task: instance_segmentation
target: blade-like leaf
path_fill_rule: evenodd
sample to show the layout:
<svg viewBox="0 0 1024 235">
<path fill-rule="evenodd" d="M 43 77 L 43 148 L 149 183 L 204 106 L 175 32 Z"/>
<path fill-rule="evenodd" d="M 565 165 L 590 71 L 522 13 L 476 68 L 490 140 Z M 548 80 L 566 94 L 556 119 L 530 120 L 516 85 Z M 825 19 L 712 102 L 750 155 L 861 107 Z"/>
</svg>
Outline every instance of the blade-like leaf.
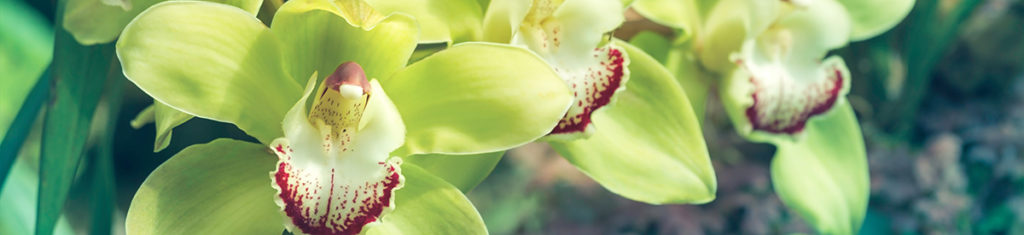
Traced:
<svg viewBox="0 0 1024 235">
<path fill-rule="evenodd" d="M 36 222 L 36 234 L 46 235 L 51 234 L 62 210 L 84 150 L 94 112 L 106 81 L 111 74 L 120 74 L 113 58 L 113 45 L 83 46 L 78 44 L 67 31 L 58 26 L 55 41 L 52 94 L 47 106 L 42 137 L 38 210 Z"/>
<path fill-rule="evenodd" d="M 714 199 L 717 185 L 699 124 L 684 90 L 668 71 L 656 61 L 639 49 L 621 41 L 616 41 L 625 49 L 631 60 L 629 67 L 632 74 L 626 90 L 616 95 L 617 102 L 594 114 L 593 119 L 595 132 L 591 138 L 565 142 L 551 142 L 552 146 L 564 157 L 607 189 L 627 198 L 653 204 L 678 203 L 703 203 Z"/>
<path fill-rule="evenodd" d="M 232 123 L 261 142 L 269 144 L 273 139 L 282 136 L 281 123 L 286 112 L 300 96 L 301 86 L 284 71 L 279 42 L 261 22 L 252 15 L 235 7 L 221 4 L 204 2 L 172 1 L 154 5 L 128 25 L 117 43 L 117 52 L 127 78 L 156 100 L 195 116 Z"/>
<path fill-rule="evenodd" d="M 527 143 L 546 135 L 562 117 L 569 106 L 572 96 L 565 84 L 551 68 L 537 56 L 523 48 L 489 43 L 464 43 L 439 52 L 412 65 L 384 82 L 383 86 L 398 108 L 407 127 L 406 150 L 408 154 L 434 153 L 469 154 L 500 151 Z"/>
<path fill-rule="evenodd" d="M 271 185 L 270 172 L 274 170 L 276 159 L 263 145 L 230 139 L 218 139 L 209 143 L 191 146 L 183 150 L 165 162 L 147 177 L 131 202 L 125 223 L 129 234 L 280 234 L 284 229 L 283 223 L 285 219 L 279 212 L 279 208 L 274 202 L 275 192 Z"/>
<path fill-rule="evenodd" d="M 458 189 L 439 178 L 412 164 L 402 164 L 402 173 L 406 178 L 405 186 L 397 191 L 395 197 L 395 210 L 389 214 L 381 218 L 382 223 L 368 228 L 364 233 L 369 234 L 487 234 L 483 220 L 470 201 Z"/>
<path fill-rule="evenodd" d="M 111 234 L 113 217 L 116 198 L 114 174 L 114 134 L 117 127 L 122 98 L 122 84 L 125 79 L 119 72 L 108 79 L 105 90 L 104 99 L 101 103 L 105 108 L 105 113 L 97 113 L 96 118 L 102 121 L 93 123 L 93 133 L 101 133 L 93 138 L 98 140 L 92 152 L 91 156 L 88 160 L 92 162 L 90 168 L 92 183 L 90 201 L 91 213 L 90 218 L 91 222 L 90 229 L 90 234 Z M 114 70 L 120 70 L 119 66 Z"/>
<path fill-rule="evenodd" d="M 487 177 L 497 165 L 504 154 L 504 151 L 497 152 L 467 155 L 422 154 L 410 156 L 403 159 L 407 164 L 411 163 L 420 167 L 434 175 L 439 177 L 456 187 L 464 193 L 468 193 Z"/>
<path fill-rule="evenodd" d="M 775 191 L 786 205 L 797 212 L 821 234 L 856 234 L 860 227 L 867 209 L 870 184 L 867 157 L 859 125 L 852 109 L 848 103 L 843 103 L 819 119 L 809 121 L 804 134 L 798 141 L 777 141 L 778 150 L 771 164 L 771 174 Z"/>
<path fill-rule="evenodd" d="M 2 188 L 4 180 L 35 120 L 43 103 L 47 99 L 50 85 L 49 74 L 43 74 L 52 57 L 53 31 L 45 19 L 33 9 L 19 1 L 0 1 L 0 61 L 0 72 L 4 77 L 0 82 L 0 186 Z"/>
<path fill-rule="evenodd" d="M 41 117 L 33 124 L 29 124 L 32 133 L 27 138 L 16 160 L 10 167 L 10 176 L 5 179 L 5 183 L 0 188 L 0 211 L 0 234 L 32 234 L 34 231 L 39 184 L 38 171 L 39 164 L 40 138 L 42 124 Z M 63 215 L 57 222 L 54 234 L 73 234 L 70 225 Z"/>
</svg>

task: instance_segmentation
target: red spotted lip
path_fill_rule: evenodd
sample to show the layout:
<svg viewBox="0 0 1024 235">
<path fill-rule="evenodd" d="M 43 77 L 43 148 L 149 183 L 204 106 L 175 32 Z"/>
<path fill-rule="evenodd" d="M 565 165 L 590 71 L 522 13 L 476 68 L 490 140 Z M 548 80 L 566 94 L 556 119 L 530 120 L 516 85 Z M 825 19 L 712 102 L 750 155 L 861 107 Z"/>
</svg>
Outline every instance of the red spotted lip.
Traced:
<svg viewBox="0 0 1024 235">
<path fill-rule="evenodd" d="M 595 51 L 604 53 L 595 54 L 594 57 L 604 56 L 608 58 L 600 62 L 600 67 L 588 69 L 586 78 L 581 81 L 569 81 L 571 87 L 574 91 L 574 101 L 573 105 L 563 118 L 562 118 L 549 135 L 578 133 L 582 133 L 588 128 L 591 123 L 591 116 L 594 111 L 610 103 L 613 95 L 623 84 L 625 72 L 625 59 L 623 54 L 619 49 L 610 46 L 595 49 Z"/>
<path fill-rule="evenodd" d="M 745 114 L 754 130 L 762 131 L 779 134 L 793 134 L 800 133 L 805 127 L 808 120 L 815 116 L 823 114 L 830 110 L 841 95 L 845 77 L 838 67 L 829 68 L 831 76 L 820 82 L 809 85 L 803 88 L 790 87 L 791 91 L 802 90 L 802 96 L 791 96 L 779 95 L 773 99 L 766 99 L 764 92 L 768 92 L 763 84 L 757 78 L 752 76 L 749 80 L 756 90 L 752 93 L 753 104 L 745 110 Z M 769 102 L 778 102 L 770 106 Z M 787 87 L 784 83 L 783 88 Z"/>
<path fill-rule="evenodd" d="M 398 164 L 380 162 L 387 174 L 379 181 L 366 182 L 360 185 L 344 185 L 335 182 L 336 176 L 333 167 L 327 176 L 317 179 L 315 174 L 310 174 L 290 164 L 290 147 L 279 145 L 273 148 L 282 157 L 276 170 L 272 175 L 275 185 L 279 190 L 278 196 L 282 205 L 282 210 L 289 219 L 292 225 L 303 233 L 310 234 L 331 234 L 352 235 L 361 233 L 366 225 L 379 220 L 385 209 L 393 207 L 393 192 L 400 186 L 402 179 L 398 169 Z"/>
</svg>

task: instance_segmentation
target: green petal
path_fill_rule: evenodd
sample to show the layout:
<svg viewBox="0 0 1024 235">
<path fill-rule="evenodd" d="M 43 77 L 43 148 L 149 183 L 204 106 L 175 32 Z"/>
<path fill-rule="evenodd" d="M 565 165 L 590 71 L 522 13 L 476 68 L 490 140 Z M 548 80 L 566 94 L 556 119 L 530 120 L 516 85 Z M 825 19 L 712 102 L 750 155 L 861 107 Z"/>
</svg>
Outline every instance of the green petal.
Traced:
<svg viewBox="0 0 1024 235">
<path fill-rule="evenodd" d="M 698 5 L 697 0 L 637 0 L 632 3 L 632 8 L 645 17 L 660 24 L 675 28 L 681 29 L 689 34 L 693 33 L 700 22 L 700 16 L 698 12 Z"/>
<path fill-rule="evenodd" d="M 375 8 L 386 14 L 397 12 L 409 14 L 415 18 L 421 29 L 419 43 L 457 42 L 476 41 L 480 40 L 482 33 L 483 11 L 477 0 L 406 0 L 402 1 L 388 0 L 371 0 L 366 1 Z"/>
<path fill-rule="evenodd" d="M 353 61 L 360 65 L 365 71 L 368 79 L 380 79 L 385 80 L 392 74 L 405 66 L 416 46 L 417 40 L 417 28 L 415 20 L 408 15 L 394 14 L 384 17 L 368 8 L 363 12 L 337 5 L 342 2 L 307 0 L 298 0 L 285 3 L 278 11 L 270 28 L 285 44 L 285 55 L 289 71 L 299 84 L 306 83 L 305 79 L 315 71 L 327 75 L 344 62 Z M 348 19 L 342 16 L 365 13 L 369 16 Z M 356 12 L 339 12 L 339 8 Z"/>
<path fill-rule="evenodd" d="M 164 0 L 76 0 L 68 2 L 64 15 L 63 25 L 75 38 L 78 42 L 84 45 L 89 45 L 105 43 L 113 41 L 133 18 L 151 6 Z M 208 0 L 212 2 L 217 2 L 236 6 L 254 15 L 262 4 L 263 0 Z"/>
<path fill-rule="evenodd" d="M 128 25 L 117 45 L 117 52 L 127 78 L 156 100 L 194 116 L 232 123 L 264 143 L 270 143 L 274 138 L 282 136 L 281 121 L 293 102 L 299 99 L 301 88 L 282 68 L 279 41 L 272 36 L 269 30 L 252 15 L 239 9 L 225 5 L 205 2 L 167 2 L 153 6 Z"/>
<path fill-rule="evenodd" d="M 500 43 L 508 43 L 512 38 L 515 32 L 519 30 L 520 25 L 528 13 L 532 5 L 532 1 L 520 0 L 494 0 L 489 3 L 483 22 L 484 36 L 483 34 L 484 41 Z"/>
<path fill-rule="evenodd" d="M 427 154 L 415 155 L 403 158 L 406 164 L 414 164 L 439 177 L 458 188 L 462 192 L 467 193 L 473 189 L 489 175 L 501 159 L 505 151 L 468 155 L 459 155 Z"/>
<path fill-rule="evenodd" d="M 50 62 L 53 54 L 54 32 L 44 18 L 33 9 L 19 1 L 0 1 L 0 55 L 0 72 L 5 78 L 0 80 L 0 86 L 3 92 L 0 96 L 0 140 L 4 139 L 8 129 L 12 124 L 22 105 Z"/>
<path fill-rule="evenodd" d="M 711 76 L 701 68 L 693 46 L 694 40 L 687 40 L 680 44 L 673 45 L 664 37 L 650 31 L 644 31 L 634 36 L 630 41 L 631 44 L 643 50 L 665 66 L 675 77 L 685 91 L 692 105 L 694 112 L 702 124 L 704 117 L 706 102 L 710 90 L 711 80 Z"/>
<path fill-rule="evenodd" d="M 487 43 L 464 43 L 439 52 L 410 66 L 384 82 L 383 86 L 398 108 L 407 127 L 406 154 L 434 153 L 467 154 L 496 152 L 528 143 L 547 134 L 561 118 L 569 107 L 572 97 L 566 85 L 546 63 L 534 54 L 520 47 Z"/>
<path fill-rule="evenodd" d="M 206 144 L 194 145 L 183 150 L 165 162 L 147 177 L 136 193 L 131 203 L 125 223 L 128 234 L 282 234 L 284 218 L 278 215 L 279 208 L 273 202 L 274 193 L 268 173 L 274 170 L 276 159 L 263 145 L 228 139 L 218 139 Z"/>
<path fill-rule="evenodd" d="M 777 141 L 778 150 L 772 162 L 771 169 L 772 180 L 775 190 L 784 203 L 798 213 L 822 234 L 855 234 L 861 226 L 867 208 L 870 184 L 867 157 L 858 122 L 850 105 L 845 103 L 820 119 L 809 122 L 805 135 L 798 141 Z"/>
<path fill-rule="evenodd" d="M 729 59 L 730 54 L 740 50 L 742 43 L 747 39 L 755 37 L 760 34 L 776 20 L 784 4 L 779 1 L 739 0 L 724 0 L 717 3 L 711 10 L 705 25 L 705 31 L 698 35 L 699 39 L 702 43 L 699 54 L 702 64 L 712 71 L 725 72 L 734 67 L 733 61 Z"/>
<path fill-rule="evenodd" d="M 551 142 L 552 146 L 564 157 L 609 190 L 627 198 L 653 204 L 678 203 L 705 203 L 715 198 L 716 182 L 700 126 L 684 91 L 670 73 L 651 57 L 629 44 L 618 42 L 631 57 L 630 70 L 632 74 L 626 90 L 618 95 L 617 102 L 594 114 L 595 132 L 590 138 L 567 142 Z"/>
<path fill-rule="evenodd" d="M 629 43 L 642 50 L 660 63 L 664 64 L 666 60 L 671 43 L 663 36 L 657 33 L 650 31 L 642 31 L 633 36 L 629 41 Z"/>
<path fill-rule="evenodd" d="M 156 122 L 154 145 L 154 152 L 158 152 L 166 148 L 170 142 L 172 134 L 172 129 L 190 120 L 193 116 L 175 109 L 159 102 L 155 102 L 143 110 L 131 121 L 131 125 L 134 129 L 138 129 L 147 124 Z"/>
<path fill-rule="evenodd" d="M 858 41 L 874 37 L 892 28 L 906 17 L 914 5 L 915 0 L 838 0 L 838 2 L 844 6 L 852 19 L 852 33 L 850 37 L 852 41 Z"/>
<path fill-rule="evenodd" d="M 456 188 L 439 178 L 412 164 L 402 165 L 402 172 L 406 179 L 404 187 L 396 191 L 395 200 L 396 210 L 381 218 L 382 224 L 370 227 L 366 234 L 473 234 L 487 234 L 486 228 L 482 219 L 470 201 Z"/>
<path fill-rule="evenodd" d="M 173 108 L 165 104 L 158 102 L 154 102 L 154 115 L 156 136 L 154 142 L 154 152 L 159 152 L 166 148 L 170 143 L 172 135 L 172 129 L 190 120 L 193 116 Z"/>
</svg>

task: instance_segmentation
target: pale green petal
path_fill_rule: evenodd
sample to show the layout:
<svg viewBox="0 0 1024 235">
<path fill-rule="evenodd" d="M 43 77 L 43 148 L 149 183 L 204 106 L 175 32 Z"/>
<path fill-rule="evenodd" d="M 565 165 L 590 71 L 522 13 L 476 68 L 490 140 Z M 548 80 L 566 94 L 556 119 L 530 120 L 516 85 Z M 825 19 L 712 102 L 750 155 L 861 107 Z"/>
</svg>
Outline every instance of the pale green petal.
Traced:
<svg viewBox="0 0 1024 235">
<path fill-rule="evenodd" d="M 439 178 L 412 164 L 402 164 L 402 173 L 406 179 L 404 187 L 395 192 L 395 210 L 381 218 L 382 224 L 369 227 L 365 234 L 487 234 L 486 228 L 482 219 L 470 201 L 456 188 Z"/>
<path fill-rule="evenodd" d="M 660 24 L 675 28 L 681 29 L 691 35 L 700 23 L 700 16 L 698 12 L 698 0 L 637 0 L 632 3 L 632 8 L 642 15 L 651 20 Z"/>
<path fill-rule="evenodd" d="M 439 177 L 458 188 L 462 192 L 467 193 L 473 189 L 489 175 L 501 159 L 505 151 L 468 155 L 421 154 L 402 158 L 406 164 L 414 164 L 420 167 L 434 175 Z"/>
<path fill-rule="evenodd" d="M 631 57 L 630 69 L 632 76 L 625 91 L 617 95 L 617 102 L 593 114 L 595 133 L 590 138 L 566 142 L 551 142 L 552 146 L 564 157 L 609 190 L 627 198 L 653 204 L 682 203 L 703 203 L 714 199 L 717 186 L 700 126 L 683 89 L 668 71 L 651 57 L 629 44 L 618 42 Z"/>
<path fill-rule="evenodd" d="M 849 38 L 853 41 L 858 41 L 874 37 L 890 29 L 899 23 L 907 16 L 914 5 L 915 0 L 838 0 L 845 8 L 852 20 L 852 33 Z"/>
<path fill-rule="evenodd" d="M 325 75 L 331 73 L 343 62 L 353 61 L 361 66 L 365 71 L 368 79 L 386 79 L 406 65 L 416 46 L 418 32 L 416 22 L 412 17 L 402 14 L 393 14 L 385 17 L 369 8 L 357 8 L 364 10 L 338 11 L 340 7 L 348 7 L 339 1 L 296 0 L 287 2 L 278 10 L 271 26 L 272 30 L 285 44 L 285 60 L 292 76 L 301 84 L 315 71 Z M 369 14 L 355 19 L 347 19 L 342 15 L 360 14 Z"/>
<path fill-rule="evenodd" d="M 170 143 L 172 135 L 172 129 L 190 120 L 193 116 L 178 110 L 159 102 L 154 102 L 154 115 L 156 136 L 154 142 L 154 152 L 159 152 L 166 148 Z"/>
<path fill-rule="evenodd" d="M 418 62 L 399 72 L 392 79 L 382 81 L 385 90 L 391 97 L 402 116 L 407 128 L 406 144 L 404 148 L 407 154 L 434 153 L 465 154 L 496 152 L 528 143 L 547 134 L 561 118 L 569 107 L 572 97 L 566 85 L 546 63 L 534 54 L 522 48 L 505 45 L 486 43 L 463 43 L 439 52 Z"/>
<path fill-rule="evenodd" d="M 778 1 L 744 0 L 721 0 L 710 10 L 704 30 L 698 39 L 701 43 L 699 53 L 700 59 L 704 66 L 713 71 L 725 72 L 734 67 L 729 57 L 731 53 L 738 52 L 744 41 L 758 36 L 772 24 L 777 18 L 781 8 L 786 6 Z"/>
<path fill-rule="evenodd" d="M 868 166 L 863 138 L 855 115 L 850 105 L 844 103 L 822 118 L 809 123 L 804 137 L 797 141 L 777 141 L 778 150 L 771 164 L 772 181 L 776 192 L 786 205 L 797 212 L 821 234 L 856 234 L 860 227 L 867 209 L 870 186 Z"/>
<path fill-rule="evenodd" d="M 208 119 L 233 123 L 248 134 L 265 143 L 270 143 L 274 138 L 282 136 L 280 123 L 292 103 L 300 98 L 301 87 L 282 68 L 279 41 L 271 35 L 270 31 L 252 15 L 237 8 L 221 4 L 202 2 L 168 2 L 155 5 L 128 25 L 117 45 L 117 52 L 127 78 L 156 100 L 189 114 Z"/>
<path fill-rule="evenodd" d="M 64 18 L 63 25 L 75 38 L 78 42 L 84 45 L 100 44 L 114 41 L 128 23 L 139 14 L 151 6 L 165 0 L 72 0 L 67 3 Z M 237 6 L 255 16 L 263 1 L 259 0 L 208 0 L 212 2 L 217 2 Z"/>
<path fill-rule="evenodd" d="M 143 110 L 131 121 L 131 125 L 134 129 L 138 129 L 147 124 L 152 123 L 156 123 L 154 145 L 154 152 L 158 152 L 164 149 L 169 145 L 172 135 L 172 129 L 190 120 L 193 116 L 175 109 L 159 102 L 155 102 Z"/>
<path fill-rule="evenodd" d="M 533 1 L 521 0 L 492 0 L 485 13 L 483 24 L 484 36 L 483 34 L 484 41 L 500 43 L 508 43 L 512 38 L 515 32 L 519 30 L 520 25 L 528 13 Z"/>
<path fill-rule="evenodd" d="M 644 31 L 634 36 L 630 41 L 631 44 L 643 50 L 664 65 L 673 74 L 685 91 L 692 105 L 694 112 L 700 121 L 703 122 L 707 98 L 710 91 L 711 80 L 713 75 L 708 74 L 700 65 L 693 44 L 695 40 L 687 40 L 674 46 L 665 37 L 649 31 Z"/>
<path fill-rule="evenodd" d="M 279 208 L 272 202 L 275 195 L 268 174 L 275 169 L 276 158 L 263 145 L 228 139 L 218 139 L 206 144 L 194 145 L 185 149 L 165 162 L 147 177 L 136 193 L 131 203 L 125 223 L 128 234 L 282 234 L 284 218 L 278 214 Z"/>
<path fill-rule="evenodd" d="M 780 47 L 788 47 L 788 55 L 784 55 L 785 63 L 791 65 L 803 64 L 811 68 L 824 57 L 828 51 L 845 46 L 850 38 L 851 25 L 847 13 L 840 5 L 833 1 L 813 1 L 803 8 L 798 8 L 779 18 L 777 22 L 760 35 L 757 40 L 778 42 Z M 772 33 L 783 33 L 789 35 L 777 35 L 784 38 L 766 38 L 773 37 Z"/>
<path fill-rule="evenodd" d="M 456 42 L 480 41 L 482 34 L 483 10 L 477 0 L 407 0 L 403 1 L 387 0 L 369 0 L 368 3 L 378 10 L 385 14 L 399 12 L 412 15 L 419 24 L 421 30 L 419 38 L 420 43 Z"/>
<path fill-rule="evenodd" d="M 666 37 L 651 31 L 642 31 L 633 36 L 628 42 L 651 56 L 660 63 L 664 64 L 666 60 L 671 44 Z"/>
</svg>

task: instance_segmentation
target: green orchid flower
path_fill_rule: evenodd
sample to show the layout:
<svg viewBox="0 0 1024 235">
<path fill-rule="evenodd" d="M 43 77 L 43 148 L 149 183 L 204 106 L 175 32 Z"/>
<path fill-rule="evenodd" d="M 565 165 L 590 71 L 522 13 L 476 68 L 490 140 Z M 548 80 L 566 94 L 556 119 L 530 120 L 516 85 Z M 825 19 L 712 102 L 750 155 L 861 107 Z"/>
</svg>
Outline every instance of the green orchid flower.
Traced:
<svg viewBox="0 0 1024 235">
<path fill-rule="evenodd" d="M 455 0 L 449 1 L 422 0 L 372 4 L 386 5 L 390 12 L 401 12 L 435 23 L 421 24 L 425 31 L 438 32 L 445 38 L 472 40 L 466 33 L 449 36 L 446 32 L 476 32 L 482 29 L 481 38 L 485 41 L 510 44 L 528 49 L 543 58 L 558 74 L 573 91 L 573 105 L 545 139 L 563 156 L 608 189 L 628 198 L 654 204 L 673 203 L 696 203 L 710 201 L 714 196 L 716 184 L 698 122 L 681 86 L 646 54 L 623 42 L 609 40 L 609 34 L 623 22 L 623 8 L 628 2 L 589 0 L 540 1 L 520 0 L 498 0 L 481 2 L 474 0 Z M 429 166 L 431 170 L 464 190 L 471 189 L 487 175 L 501 157 L 499 152 L 476 155 L 479 160 L 471 162 L 455 157 L 440 155 L 418 156 L 409 161 Z M 480 23 L 477 11 L 478 7 L 485 10 Z M 453 169 L 478 169 L 474 171 L 460 170 L 453 174 Z M 437 6 L 458 6 L 443 9 Z M 457 164 L 460 168 L 446 168 Z"/>
<path fill-rule="evenodd" d="M 716 188 L 714 175 L 696 116 L 680 85 L 646 54 L 623 42 L 609 40 L 611 31 L 623 24 L 623 1 L 573 0 L 557 1 L 539 0 L 534 1 L 492 1 L 484 18 L 484 39 L 525 47 L 542 57 L 560 76 L 572 90 L 574 95 L 573 105 L 558 124 L 545 139 L 564 157 L 609 190 L 628 198 L 653 204 L 674 203 L 703 203 L 713 199 Z"/>
<path fill-rule="evenodd" d="M 870 38 L 887 30 L 904 18 L 913 4 L 912 0 L 890 1 L 758 1 L 750 0 L 682 1 L 641 0 L 633 4 L 637 11 L 653 20 L 683 30 L 684 36 L 673 45 L 663 46 L 691 55 L 700 61 L 685 61 L 722 75 L 720 90 L 723 104 L 738 133 L 752 141 L 772 143 L 778 147 L 771 168 L 774 187 L 784 203 L 798 212 L 822 234 L 853 234 L 859 229 L 866 211 L 869 189 L 867 161 L 859 125 L 846 97 L 852 78 L 842 58 L 835 56 L 825 57 L 829 51 L 845 46 L 848 42 Z M 690 79 L 687 73 L 675 73 L 683 80 Z M 686 12 L 681 15 L 672 15 L 671 12 Z"/>
<path fill-rule="evenodd" d="M 117 54 L 127 78 L 156 100 L 193 116 L 231 123 L 258 140 L 260 144 L 224 139 L 189 147 L 165 162 L 147 178 L 131 203 L 126 221 L 129 233 L 257 233 L 278 234 L 285 229 L 293 233 L 337 234 L 419 232 L 447 234 L 477 234 L 486 232 L 479 215 L 459 189 L 413 163 L 401 163 L 420 154 L 476 154 L 500 151 L 528 143 L 544 136 L 558 123 L 572 99 L 567 87 L 542 59 L 522 48 L 490 43 L 461 43 L 406 66 L 417 42 L 416 21 L 404 14 L 381 14 L 362 1 L 296 0 L 281 5 L 269 29 L 250 13 L 224 4 L 189 1 L 159 3 L 139 15 L 125 29 L 117 43 Z"/>
</svg>

